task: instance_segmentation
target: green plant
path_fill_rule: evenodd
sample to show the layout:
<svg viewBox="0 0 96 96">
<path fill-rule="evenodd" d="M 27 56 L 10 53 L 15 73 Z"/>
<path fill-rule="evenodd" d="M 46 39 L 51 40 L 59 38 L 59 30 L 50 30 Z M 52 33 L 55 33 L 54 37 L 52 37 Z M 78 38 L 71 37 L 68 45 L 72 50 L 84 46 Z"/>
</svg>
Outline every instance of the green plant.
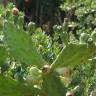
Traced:
<svg viewBox="0 0 96 96">
<path fill-rule="evenodd" d="M 77 16 L 80 20 L 80 22 L 73 22 L 73 19 L 69 21 L 65 25 L 65 21 L 62 25 L 58 25 L 54 26 L 54 37 L 52 38 L 43 33 L 42 29 L 37 27 L 33 22 L 29 23 L 26 31 L 23 30 L 23 16 L 20 12 L 17 16 L 13 16 L 10 10 L 12 8 L 8 4 L 8 10 L 7 10 L 3 13 L 4 8 L 2 6 L 1 16 L 0 18 L 2 18 L 2 24 L 0 20 L 0 37 L 1 35 L 5 38 L 1 39 L 2 43 L 0 41 L 0 72 L 1 70 L 0 77 L 0 95 L 5 96 L 59 96 L 64 96 L 68 94 L 68 92 L 73 94 L 76 96 L 87 96 L 91 94 L 94 90 L 96 87 L 96 75 L 95 77 L 96 71 L 96 57 L 95 59 L 96 54 L 95 33 L 91 26 L 90 28 L 86 27 L 86 24 L 89 24 L 92 21 L 93 23 L 95 17 L 91 16 L 89 21 L 87 23 L 86 21 L 89 17 L 85 20 L 83 21 L 82 15 L 81 17 L 78 12 L 75 14 L 79 14 Z M 79 4 L 72 2 L 76 0 L 73 0 L 70 4 L 69 0 L 64 3 L 76 6 L 80 4 L 78 3 Z M 72 31 L 76 31 L 78 34 L 78 38 L 80 38 L 81 39 L 77 39 Z M 58 42 L 59 38 L 62 41 L 61 46 L 62 44 L 62 48 Z M 72 30 L 77 26 L 81 29 Z M 89 4 L 86 0 L 83 3 L 87 2 L 87 6 L 89 9 Z M 62 70 L 63 68 L 65 72 L 63 75 Z M 78 7 L 68 6 L 73 8 L 73 9 Z M 75 11 L 82 9 L 81 5 L 80 8 Z M 68 12 L 70 11 L 66 9 L 65 9 L 64 10 Z M 83 14 L 83 18 L 85 15 L 87 14 Z M 70 72 L 67 70 L 69 68 Z M 71 75 L 66 75 L 66 74 L 70 74 Z M 94 5 L 93 2 L 92 5 Z M 68 7 L 63 7 L 66 8 Z M 84 10 L 85 11 L 86 7 Z M 83 33 L 83 38 L 82 36 Z M 69 82 L 64 82 L 67 81 Z"/>
</svg>

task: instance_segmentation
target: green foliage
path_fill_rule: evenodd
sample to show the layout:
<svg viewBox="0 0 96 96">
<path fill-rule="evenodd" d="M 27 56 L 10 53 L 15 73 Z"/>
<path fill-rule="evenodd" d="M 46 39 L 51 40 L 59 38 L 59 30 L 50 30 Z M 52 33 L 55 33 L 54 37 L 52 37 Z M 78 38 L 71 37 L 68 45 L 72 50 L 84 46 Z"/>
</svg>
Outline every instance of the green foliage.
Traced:
<svg viewBox="0 0 96 96">
<path fill-rule="evenodd" d="M 0 75 L 0 86 L 3 86 L 1 87 L 0 88 L 0 95 L 3 96 L 26 96 L 30 95 L 31 96 L 35 96 L 36 89 L 32 88 L 32 86 L 25 85 L 17 81 L 15 81 L 12 79 L 8 77 L 3 77 L 5 76 Z M 33 94 L 35 95 L 32 95 Z"/>
<path fill-rule="evenodd" d="M 34 44 L 28 34 L 27 34 L 22 30 L 19 29 L 18 26 L 14 25 L 13 23 L 7 22 L 4 24 L 4 31 L 5 41 L 8 46 L 9 50 L 9 51 L 11 54 L 16 60 L 21 62 L 22 63 L 28 64 L 28 65 L 32 64 L 33 65 L 38 65 L 36 66 L 40 67 L 45 64 L 45 63 L 41 56 L 38 52 L 37 49 L 36 49 Z"/>
<path fill-rule="evenodd" d="M 81 33 L 80 38 L 80 42 L 83 43 L 87 43 L 88 39 L 90 36 L 89 34 L 85 33 Z"/>
<path fill-rule="evenodd" d="M 96 1 L 94 0 L 77 0 L 79 1 L 74 0 L 44 0 L 42 2 L 44 9 L 47 13 L 50 12 L 51 8 L 55 8 L 60 5 L 61 1 L 62 1 L 62 3 L 60 7 L 65 13 L 64 12 L 65 17 L 63 23 L 59 25 L 56 25 L 52 28 L 54 29 L 54 33 L 53 37 L 47 36 L 40 27 L 35 26 L 35 23 L 32 22 L 25 26 L 27 30 L 25 31 L 24 31 L 23 27 L 24 20 L 23 22 L 24 17 L 24 13 L 19 13 L 19 15 L 14 17 L 10 10 L 15 6 L 11 3 L 10 2 L 6 8 L 0 5 L 0 35 L 4 35 L 4 40 L 1 40 L 0 45 L 0 71 L 2 75 L 0 75 L 0 96 L 65 96 L 67 91 L 71 89 L 75 96 L 89 96 L 96 88 L 96 34 L 95 30 L 96 26 L 95 21 L 96 23 Z M 61 74 L 67 74 L 67 72 L 71 73 L 66 69 L 72 69 L 71 74 L 71 76 L 67 78 L 66 77 L 62 77 L 63 75 L 56 73 L 55 70 L 59 68 L 63 69 L 65 67 L 66 70 Z M 53 18 L 56 15 L 58 15 L 58 19 L 60 19 L 58 14 L 53 14 L 55 12 L 51 13 Z M 48 64 L 48 66 L 44 67 L 45 64 Z M 65 84 L 68 80 L 68 85 L 67 83 L 65 87 Z M 49 17 L 47 18 L 52 18 L 48 15 Z"/>
<path fill-rule="evenodd" d="M 0 65 L 4 64 L 7 57 L 7 52 L 5 48 L 6 47 L 1 47 L 0 45 Z"/>
<path fill-rule="evenodd" d="M 65 86 L 63 84 L 58 76 L 59 75 L 54 72 L 52 72 L 44 76 L 43 77 L 43 81 L 42 88 L 45 93 L 46 94 L 48 95 L 46 96 L 65 96 L 66 91 L 67 91 Z M 54 92 L 53 93 L 53 91 L 54 91 Z"/>
<path fill-rule="evenodd" d="M 82 63 L 87 61 L 85 60 L 89 60 L 87 59 L 91 56 L 90 55 L 94 53 L 96 47 L 91 45 L 92 46 L 87 46 L 87 44 L 70 44 L 64 48 L 60 53 L 57 58 L 53 63 L 52 67 L 54 68 L 61 67 L 66 67 L 64 66 L 72 67 L 77 66 L 75 65 Z M 82 51 L 83 50 L 85 51 Z"/>
<path fill-rule="evenodd" d="M 55 53 L 56 54 L 56 51 L 54 51 L 53 46 L 52 44 L 53 42 L 52 42 L 52 38 L 50 38 L 50 36 L 47 36 L 42 30 L 41 28 L 38 28 L 35 30 L 35 33 L 32 35 L 32 39 L 36 45 L 36 46 L 38 50 L 42 56 L 45 59 L 45 61 L 47 61 L 50 65 L 56 57 Z M 54 45 L 55 46 L 55 44 Z M 55 49 L 57 49 L 55 48 Z M 58 51 L 58 50 L 57 50 Z M 57 54 L 58 54 L 58 53 Z"/>
<path fill-rule="evenodd" d="M 39 84 L 42 79 L 40 78 L 42 78 L 42 74 L 41 70 L 40 70 L 36 67 L 31 67 L 29 70 L 29 72 L 27 76 L 26 77 L 26 81 L 31 84 L 32 84 L 36 83 Z"/>
<path fill-rule="evenodd" d="M 91 36 L 94 42 L 96 42 L 96 30 L 94 30 L 91 34 Z"/>
</svg>

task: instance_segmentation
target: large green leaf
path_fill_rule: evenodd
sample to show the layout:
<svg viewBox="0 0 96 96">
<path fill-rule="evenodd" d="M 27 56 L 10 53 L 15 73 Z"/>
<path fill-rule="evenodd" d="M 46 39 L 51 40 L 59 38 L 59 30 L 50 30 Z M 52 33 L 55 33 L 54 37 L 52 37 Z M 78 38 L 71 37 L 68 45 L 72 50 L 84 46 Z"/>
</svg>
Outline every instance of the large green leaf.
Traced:
<svg viewBox="0 0 96 96">
<path fill-rule="evenodd" d="M 0 47 L 0 66 L 2 63 L 3 65 L 6 59 L 7 55 L 6 49 L 4 47 Z"/>
<path fill-rule="evenodd" d="M 0 96 L 35 96 L 36 90 L 37 89 L 35 89 L 31 86 L 26 85 L 26 86 L 23 84 L 19 82 L 13 80 L 13 79 L 6 77 L 2 77 L 4 76 L 0 75 Z"/>
<path fill-rule="evenodd" d="M 78 64 L 83 63 L 88 60 L 91 55 L 92 57 L 92 55 L 95 51 L 96 50 L 96 46 L 92 44 L 88 46 L 88 44 L 69 44 L 68 46 L 64 48 L 58 56 L 56 60 L 53 62 L 52 67 L 53 68 L 62 67 L 66 66 L 69 67 L 73 67 Z"/>
<path fill-rule="evenodd" d="M 39 67 L 40 67 L 45 64 L 45 62 L 42 58 L 40 54 L 38 52 L 36 48 L 29 35 L 25 33 L 22 29 L 18 29 L 20 28 L 12 23 L 8 22 L 6 22 L 4 26 L 4 32 L 5 40 L 8 46 L 9 50 L 9 51 L 13 57 L 17 60 L 26 64 L 30 64 L 37 65 Z"/>
<path fill-rule="evenodd" d="M 65 89 L 67 89 L 61 81 L 59 77 L 57 77 L 59 76 L 54 73 L 56 72 L 49 72 L 51 73 L 47 74 L 44 76 L 43 77 L 42 89 L 45 93 L 47 96 L 65 96 L 67 90 Z"/>
</svg>

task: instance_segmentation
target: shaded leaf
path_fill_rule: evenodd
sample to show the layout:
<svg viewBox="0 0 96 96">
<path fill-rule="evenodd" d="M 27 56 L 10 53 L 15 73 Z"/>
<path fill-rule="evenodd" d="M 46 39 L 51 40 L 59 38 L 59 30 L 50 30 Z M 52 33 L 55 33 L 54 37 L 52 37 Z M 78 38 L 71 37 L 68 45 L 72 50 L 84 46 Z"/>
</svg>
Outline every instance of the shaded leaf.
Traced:
<svg viewBox="0 0 96 96">
<path fill-rule="evenodd" d="M 50 72 L 50 73 L 44 76 L 43 77 L 43 82 L 42 87 L 43 91 L 48 95 L 46 96 L 65 96 L 66 90 L 65 86 L 64 85 L 61 81 L 59 77 L 57 76 L 56 76 L 55 72 Z"/>
<path fill-rule="evenodd" d="M 2 63 L 3 65 L 6 59 L 7 55 L 6 49 L 4 47 L 0 47 L 0 66 Z"/>
<path fill-rule="evenodd" d="M 19 82 L 13 80 L 13 79 L 6 77 L 2 77 L 4 76 L 0 75 L 0 96 L 36 96 L 35 95 L 36 88 L 35 90 L 32 86 L 27 86 L 26 84 L 26 86 L 23 84 Z M 33 94 L 34 94 L 34 95 L 33 95 Z"/>
</svg>

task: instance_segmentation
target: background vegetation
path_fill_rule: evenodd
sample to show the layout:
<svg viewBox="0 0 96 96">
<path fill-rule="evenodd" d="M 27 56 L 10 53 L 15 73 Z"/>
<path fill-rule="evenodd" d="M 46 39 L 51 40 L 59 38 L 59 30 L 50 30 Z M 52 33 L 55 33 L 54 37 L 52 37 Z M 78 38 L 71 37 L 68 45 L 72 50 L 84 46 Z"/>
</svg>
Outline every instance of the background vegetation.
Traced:
<svg viewBox="0 0 96 96">
<path fill-rule="evenodd" d="M 53 18 L 58 17 L 59 21 L 59 23 L 51 21 L 48 18 L 47 21 L 48 21 L 52 23 L 52 27 L 51 25 L 52 30 L 51 31 L 48 25 L 46 25 L 45 31 L 41 26 L 37 26 L 36 22 L 32 22 L 32 21 L 28 24 L 26 26 L 26 32 L 24 29 L 24 13 L 19 11 L 15 15 L 11 8 L 14 8 L 14 4 L 12 2 L 8 2 L 7 6 L 0 5 L 0 95 L 3 96 L 96 96 L 96 0 L 61 0 L 43 0 L 43 5 L 45 9 L 46 7 L 46 12 L 50 12 L 51 7 L 52 4 L 54 4 L 54 7 L 58 7 L 54 13 L 54 15 L 52 12 L 51 18 L 50 16 L 51 12 L 48 17 L 53 19 Z M 49 32 L 53 32 L 53 33 L 52 37 L 46 33 L 47 28 Z M 43 14 L 45 18 L 46 19 L 46 15 Z M 58 8 L 59 12 L 56 12 Z"/>
</svg>

